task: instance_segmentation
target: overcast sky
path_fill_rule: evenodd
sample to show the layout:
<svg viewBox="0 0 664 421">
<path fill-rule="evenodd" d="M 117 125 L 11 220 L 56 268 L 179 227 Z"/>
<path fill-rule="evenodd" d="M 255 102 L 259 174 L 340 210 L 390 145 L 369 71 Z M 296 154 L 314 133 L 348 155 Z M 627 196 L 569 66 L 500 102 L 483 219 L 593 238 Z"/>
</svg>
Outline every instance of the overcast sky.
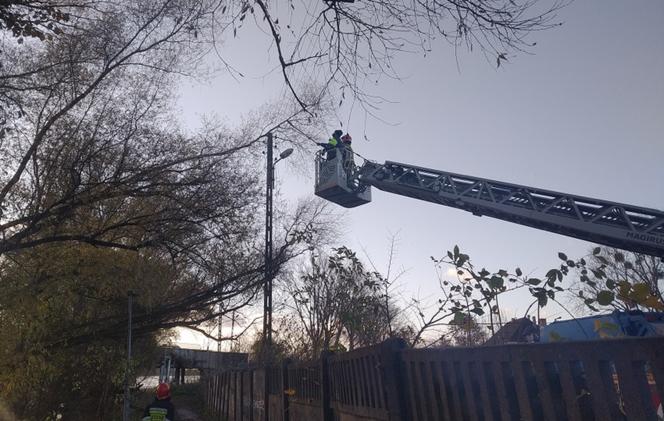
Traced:
<svg viewBox="0 0 664 421">
<path fill-rule="evenodd" d="M 405 54 L 395 61 L 403 80 L 380 83 L 380 93 L 393 102 L 382 105 L 379 114 L 383 122 L 345 108 L 339 111 L 345 127 L 354 137 L 354 150 L 375 161 L 391 160 L 454 172 L 660 209 L 664 208 L 664 3 L 660 0 L 577 0 L 558 14 L 564 23 L 562 27 L 533 35 L 533 53 L 513 56 L 499 68 L 479 53 L 458 52 L 457 59 L 449 45 L 441 42 L 429 56 Z M 586 242 L 485 217 L 478 218 L 466 212 L 374 190 L 372 203 L 346 212 L 340 223 L 346 227 L 344 243 L 361 253 L 364 248 L 381 270 L 385 268 L 390 235 L 399 234 L 397 265 L 407 270 L 400 283 L 403 296 L 436 297 L 438 285 L 429 256 L 441 256 L 457 243 L 476 265 L 492 269 L 521 267 L 526 272 L 539 273 L 558 264 L 557 251 L 580 257 L 591 245 Z M 278 72 L 267 73 L 273 66 L 264 49 L 255 49 L 257 34 L 248 33 L 226 46 L 227 57 L 246 77 L 237 82 L 224 73 L 206 84 L 185 83 L 179 103 L 185 123 L 194 126 L 201 115 L 214 113 L 236 123 L 242 114 L 280 94 Z M 279 166 L 278 173 L 281 195 L 290 201 L 313 193 L 313 156 L 309 178 L 294 173 L 286 166 Z M 505 305 L 523 312 L 528 304 L 523 297 L 514 297 Z M 555 307 L 545 310 L 551 318 L 561 314 Z M 332 120 L 326 130 L 329 134 L 336 128 Z M 362 140 L 365 131 L 370 141 Z"/>
</svg>

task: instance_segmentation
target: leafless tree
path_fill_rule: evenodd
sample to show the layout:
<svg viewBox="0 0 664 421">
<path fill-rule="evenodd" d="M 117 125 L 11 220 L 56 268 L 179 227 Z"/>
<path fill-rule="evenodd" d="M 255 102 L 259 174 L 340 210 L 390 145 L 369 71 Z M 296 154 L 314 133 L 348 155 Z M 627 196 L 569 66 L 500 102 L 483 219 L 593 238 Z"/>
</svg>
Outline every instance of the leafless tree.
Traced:
<svg viewBox="0 0 664 421">
<path fill-rule="evenodd" d="M 0 95 L 3 103 L 12 104 L 17 111 L 14 120 L 3 128 L 0 152 L 4 164 L 0 179 L 0 254 L 53 242 L 72 241 L 136 250 L 146 247 L 161 246 L 176 254 L 194 249 L 206 239 L 232 235 L 219 227 L 240 227 L 248 223 L 257 183 L 255 170 L 247 163 L 253 148 L 260 147 L 264 131 L 302 126 L 300 113 L 283 108 L 282 116 L 263 116 L 265 121 L 248 125 L 234 133 L 225 127 L 209 125 L 196 134 L 183 133 L 174 122 L 171 100 L 174 74 L 191 71 L 202 49 L 194 33 L 210 11 L 204 2 L 146 2 L 133 9 L 125 4 L 101 3 L 99 7 L 77 18 L 75 30 L 65 31 L 48 44 L 12 45 L 3 51 L 10 59 L 0 75 Z M 95 224 L 87 224 L 80 219 L 90 213 L 95 213 Z M 247 198 L 241 208 L 232 199 Z"/>
<path fill-rule="evenodd" d="M 389 337 L 400 336 L 404 331 L 405 324 L 403 310 L 397 303 L 397 293 L 396 288 L 400 279 L 406 272 L 404 268 L 397 269 L 395 268 L 398 251 L 398 241 L 399 239 L 397 234 L 391 234 L 389 238 L 389 245 L 387 259 L 387 266 L 384 272 L 385 276 L 380 275 L 381 272 L 377 267 L 368 253 L 364 250 L 366 257 L 374 271 L 378 276 L 381 293 L 381 306 L 384 311 L 387 327 Z"/>
<path fill-rule="evenodd" d="M 133 317 L 134 331 L 137 336 L 148 335 L 160 330 L 183 326 L 206 334 L 199 326 L 223 316 L 227 317 L 251 305 L 262 290 L 265 281 L 264 276 L 263 256 L 258 247 L 242 248 L 242 243 L 234 243 L 235 249 L 227 250 L 230 245 L 211 242 L 199 253 L 207 258 L 204 263 L 191 264 L 189 256 L 184 255 L 170 263 L 173 279 L 165 282 L 171 291 L 163 301 L 143 306 L 139 298 Z M 306 240 L 317 241 L 326 232 L 315 228 L 325 207 L 316 202 L 301 204 L 286 226 L 275 237 L 275 250 L 272 265 L 275 276 L 280 276 L 281 271 L 289 262 L 308 251 L 311 246 Z M 126 313 L 121 313 L 65 325 L 62 331 L 53 332 L 48 347 L 73 346 L 83 344 L 96 338 L 123 338 L 127 324 Z M 242 326 L 237 334 L 227 338 L 213 338 L 224 340 L 236 340 L 248 326 Z"/>
<path fill-rule="evenodd" d="M 44 246 L 74 243 L 157 254 L 160 259 L 169 259 L 196 287 L 190 295 L 175 297 L 158 308 L 136 314 L 137 333 L 173 326 L 194 326 L 219 315 L 214 309 L 220 299 L 228 302 L 223 311 L 231 312 L 254 298 L 263 277 L 256 214 L 261 198 L 256 168 L 264 134 L 270 130 L 304 148 L 322 122 L 323 93 L 339 88 L 368 103 L 373 99 L 362 89 L 363 81 L 392 72 L 391 60 L 398 52 L 429 48 L 437 35 L 457 44 L 476 45 L 504 60 L 508 52 L 527 47 L 526 34 L 552 26 L 559 1 L 540 9 L 536 0 L 487 2 L 446 1 L 406 3 L 382 1 L 347 4 L 336 2 L 304 4 L 288 3 L 294 15 L 264 1 L 223 3 L 215 0 L 162 0 L 79 2 L 55 2 L 52 6 L 30 0 L 10 2 L 0 7 L 0 237 L 0 257 L 5 258 Z M 234 131 L 212 122 L 193 134 L 176 125 L 172 88 L 179 77 L 196 75 L 204 58 L 253 14 L 272 39 L 285 82 L 295 103 L 275 108 Z M 277 261 L 281 264 L 301 252 L 321 228 L 314 218 L 316 211 L 310 206 L 287 223 L 283 243 L 278 246 Z M 120 316 L 75 327 L 76 335 L 63 335 L 69 343 L 81 342 L 95 334 L 116 335 L 125 323 Z M 35 15 L 30 11 L 39 5 L 45 8 Z"/>
<path fill-rule="evenodd" d="M 311 254 L 309 264 L 286 284 L 287 293 L 286 306 L 292 311 L 303 330 L 309 357 L 315 357 L 324 349 L 352 349 L 377 343 L 389 337 L 389 333 L 383 299 L 380 288 L 380 275 L 374 272 L 367 271 L 354 253 L 346 247 L 339 247 L 329 256 L 321 256 L 316 253 Z"/>
<path fill-rule="evenodd" d="M 532 33 L 557 26 L 556 12 L 565 5 L 566 0 L 479 1 L 457 0 L 419 0 L 414 2 L 386 0 L 343 2 L 335 1 L 313 2 L 289 0 L 287 9 L 280 4 L 258 0 L 229 6 L 227 25 L 237 30 L 248 14 L 256 14 L 258 24 L 272 36 L 280 69 L 288 88 L 303 108 L 308 105 L 299 95 L 298 81 L 315 79 L 322 83 L 323 92 L 333 93 L 342 103 L 348 95 L 370 109 L 378 98 L 364 87 L 366 82 L 372 83 L 384 76 L 399 77 L 392 60 L 403 52 L 428 52 L 441 40 L 451 44 L 455 50 L 459 47 L 479 50 L 496 61 L 498 66 L 512 53 L 527 50 L 536 44 L 527 37 Z"/>
<path fill-rule="evenodd" d="M 53 37 L 18 40 L 15 35 L 0 32 L 0 107 L 3 111 L 0 144 L 0 257 L 9 261 L 23 253 L 45 247 L 81 243 L 113 250 L 129 250 L 170 264 L 174 272 L 173 285 L 184 285 L 158 305 L 142 308 L 139 300 L 135 314 L 136 332 L 140 335 L 175 326 L 195 326 L 220 315 L 218 303 L 224 301 L 223 312 L 231 313 L 253 301 L 263 281 L 262 200 L 263 139 L 268 130 L 304 149 L 311 130 L 321 122 L 290 100 L 248 116 L 242 126 L 232 129 L 212 121 L 193 133 L 180 129 L 173 105 L 173 89 L 179 77 L 197 74 L 199 61 L 210 47 L 210 39 L 203 36 L 212 30 L 217 1 L 146 0 L 139 2 L 112 1 L 60 4 L 66 15 Z M 319 217 L 325 212 L 318 202 L 305 202 L 277 222 L 275 266 L 276 271 L 327 232 Z M 120 337 L 126 323 L 125 314 L 115 314 L 81 321 L 53 334 L 50 346 L 74 345 L 98 337 Z"/>
<path fill-rule="evenodd" d="M 236 32 L 250 14 L 258 14 L 257 26 L 266 25 L 275 45 L 285 82 L 300 107 L 259 128 L 288 130 L 290 134 L 305 135 L 303 119 L 315 116 L 322 94 L 310 94 L 312 84 L 300 85 L 299 80 L 312 79 L 305 73 L 314 69 L 325 71 L 320 81 L 325 91 L 334 86 L 349 90 L 362 100 L 362 80 L 390 72 L 393 54 L 417 46 L 426 50 L 436 34 L 454 43 L 476 44 L 505 58 L 503 50 L 526 47 L 525 34 L 552 26 L 559 1 L 540 9 L 537 0 L 486 2 L 459 1 L 402 3 L 396 2 L 316 3 L 305 9 L 291 1 L 290 6 L 295 12 L 284 29 L 276 5 L 260 1 L 223 3 L 211 0 L 149 0 L 130 2 L 108 0 L 101 2 L 57 2 L 52 8 L 33 1 L 11 2 L 2 8 L 5 27 L 9 28 L 10 18 L 42 8 L 34 22 L 53 32 L 48 38 L 38 36 L 30 42 L 16 43 L 16 33 L 1 38 L 0 103 L 4 111 L 0 133 L 0 156 L 5 164 L 0 179 L 0 253 L 55 241 L 83 241 L 91 244 L 138 249 L 158 242 L 178 252 L 192 245 L 166 242 L 154 229 L 184 231 L 183 223 L 194 224 L 216 217 L 198 198 L 211 196 L 204 189 L 181 191 L 179 186 L 199 183 L 206 168 L 219 168 L 216 162 L 259 143 L 264 130 L 232 135 L 216 129 L 194 136 L 183 133 L 171 123 L 169 86 L 177 75 L 194 74 L 200 61 L 213 48 L 218 48 L 217 38 Z M 58 227 L 80 207 L 100 206 L 100 197 L 117 199 L 113 206 L 125 206 L 127 196 L 158 197 L 169 205 L 202 203 L 196 219 L 183 221 L 182 214 L 157 208 L 132 225 L 144 224 L 148 228 L 133 238 L 122 231 L 127 224 L 110 223 L 87 232 L 62 232 Z M 173 193 L 168 201 L 163 200 L 165 188 Z M 225 178 L 233 174 L 216 174 Z"/>
</svg>

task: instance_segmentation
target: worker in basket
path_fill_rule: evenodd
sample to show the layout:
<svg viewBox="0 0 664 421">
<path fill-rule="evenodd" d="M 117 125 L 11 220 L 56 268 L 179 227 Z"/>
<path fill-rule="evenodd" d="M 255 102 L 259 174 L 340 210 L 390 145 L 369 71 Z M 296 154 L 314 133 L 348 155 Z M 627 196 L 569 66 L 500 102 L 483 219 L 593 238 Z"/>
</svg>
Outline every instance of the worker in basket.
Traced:
<svg viewBox="0 0 664 421">
<path fill-rule="evenodd" d="M 322 146 L 324 151 L 326 152 L 326 160 L 333 160 L 336 156 L 337 150 L 341 143 L 341 137 L 343 133 L 341 130 L 335 130 L 330 138 L 327 143 L 318 143 L 318 145 Z"/>
<path fill-rule="evenodd" d="M 350 181 L 354 167 L 355 167 L 354 160 L 354 154 L 352 148 L 352 137 L 347 133 L 341 137 L 341 143 L 340 147 L 342 156 L 343 167 L 347 175 L 348 180 Z"/>
</svg>

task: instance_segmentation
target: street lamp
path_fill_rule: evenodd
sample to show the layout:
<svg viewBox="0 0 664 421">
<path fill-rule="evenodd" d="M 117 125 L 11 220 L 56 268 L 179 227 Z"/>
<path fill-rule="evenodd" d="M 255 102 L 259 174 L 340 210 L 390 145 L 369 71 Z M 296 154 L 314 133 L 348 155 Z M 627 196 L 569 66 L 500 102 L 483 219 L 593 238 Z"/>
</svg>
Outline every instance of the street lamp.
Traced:
<svg viewBox="0 0 664 421">
<path fill-rule="evenodd" d="M 275 161 L 274 165 L 275 165 L 280 161 L 286 158 L 292 154 L 293 152 L 293 148 L 287 148 L 287 149 L 280 153 L 280 158 Z"/>
<path fill-rule="evenodd" d="M 263 345 L 266 350 L 271 346 L 272 340 L 272 282 L 273 278 L 272 267 L 272 234 L 273 204 L 274 172 L 275 165 L 280 161 L 288 157 L 293 153 L 293 149 L 289 148 L 281 152 L 278 159 L 273 160 L 273 136 L 271 132 L 267 134 L 267 175 L 266 198 L 265 246 L 265 256 L 264 309 L 264 324 L 263 329 L 264 343 Z"/>
<path fill-rule="evenodd" d="M 266 202 L 265 241 L 264 307 L 263 342 L 262 352 L 264 359 L 265 367 L 264 412 L 266 421 L 269 419 L 269 386 L 268 373 L 269 371 L 267 366 L 268 358 L 271 354 L 272 342 L 272 282 L 273 278 L 272 267 L 272 227 L 273 205 L 274 171 L 275 165 L 292 154 L 293 149 L 289 148 L 280 153 L 279 158 L 275 160 L 273 158 L 273 136 L 270 131 L 267 135 L 267 161 Z"/>
</svg>

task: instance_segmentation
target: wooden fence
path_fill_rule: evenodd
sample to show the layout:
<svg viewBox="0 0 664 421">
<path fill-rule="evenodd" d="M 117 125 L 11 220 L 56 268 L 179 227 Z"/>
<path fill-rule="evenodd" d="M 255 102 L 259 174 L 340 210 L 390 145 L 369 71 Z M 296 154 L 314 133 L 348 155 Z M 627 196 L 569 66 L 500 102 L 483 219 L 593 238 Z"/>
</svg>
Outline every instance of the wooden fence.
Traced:
<svg viewBox="0 0 664 421">
<path fill-rule="evenodd" d="M 664 389 L 664 338 L 631 338 L 618 340 L 438 349 L 407 349 L 402 341 L 390 340 L 376 346 L 336 355 L 324 353 L 318 361 L 286 364 L 268 369 L 270 420 L 278 421 L 507 421 L 532 420 L 607 421 L 616 420 L 657 421 Z M 253 368 L 226 372 L 207 378 L 207 403 L 210 413 L 221 421 L 264 421 L 264 368 Z"/>
</svg>

